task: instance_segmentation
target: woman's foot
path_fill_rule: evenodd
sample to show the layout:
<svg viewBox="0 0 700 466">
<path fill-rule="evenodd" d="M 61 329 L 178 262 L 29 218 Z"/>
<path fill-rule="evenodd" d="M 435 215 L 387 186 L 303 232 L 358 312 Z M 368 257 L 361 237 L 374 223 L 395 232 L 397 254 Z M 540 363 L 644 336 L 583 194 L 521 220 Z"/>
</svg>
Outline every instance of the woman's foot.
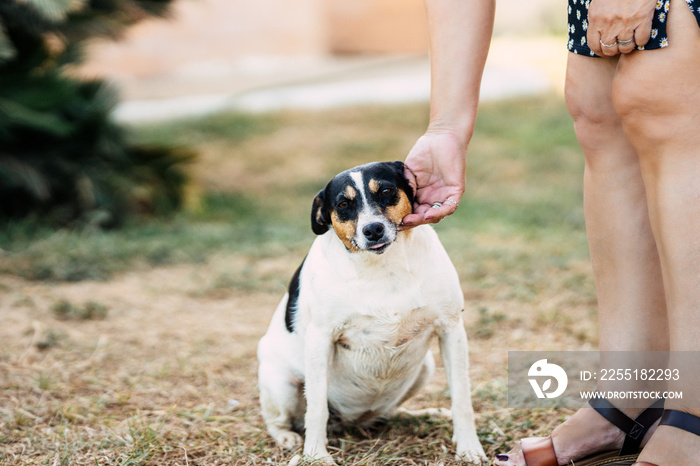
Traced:
<svg viewBox="0 0 700 466">
<path fill-rule="evenodd" d="M 669 421 L 662 418 L 662 423 L 639 457 L 640 462 L 646 462 L 660 466 L 697 464 L 697 454 L 700 449 L 700 421 L 694 412 L 695 418 L 685 413 L 681 413 L 681 416 L 686 417 L 685 424 L 676 422 L 678 418 Z"/>
<path fill-rule="evenodd" d="M 620 449 L 625 437 L 624 433 L 590 407 L 586 407 L 579 410 L 570 418 L 553 430 L 551 437 L 559 465 L 567 465 L 570 461 L 580 459 L 593 454 L 610 450 Z M 525 466 L 525 461 L 519 445 L 507 454 L 496 455 L 495 464 L 499 466 Z M 658 420 L 646 434 L 642 444 L 646 442 L 657 426 Z M 633 416 L 639 413 L 627 413 Z"/>
</svg>

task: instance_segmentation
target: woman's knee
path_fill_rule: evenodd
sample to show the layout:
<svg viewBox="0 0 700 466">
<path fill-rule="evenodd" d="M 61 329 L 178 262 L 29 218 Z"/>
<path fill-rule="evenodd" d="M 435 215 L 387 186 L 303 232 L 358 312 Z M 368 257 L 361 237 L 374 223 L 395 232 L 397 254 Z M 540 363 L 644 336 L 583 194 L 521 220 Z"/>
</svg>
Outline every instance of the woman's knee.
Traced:
<svg viewBox="0 0 700 466">
<path fill-rule="evenodd" d="M 614 138 L 617 134 L 622 135 L 621 122 L 611 102 L 610 92 L 598 90 L 571 84 L 567 81 L 565 93 L 566 104 L 574 122 L 574 128 L 578 141 L 587 157 L 590 157 L 608 144 L 610 138 Z"/>
<path fill-rule="evenodd" d="M 614 108 L 611 103 L 612 81 L 617 64 L 616 60 L 601 59 L 581 56 L 576 54 L 570 54 L 567 64 L 567 70 L 565 86 L 565 98 L 568 109 L 574 121 L 578 136 L 588 140 L 588 134 L 597 132 L 596 129 L 603 128 L 618 121 Z"/>
</svg>

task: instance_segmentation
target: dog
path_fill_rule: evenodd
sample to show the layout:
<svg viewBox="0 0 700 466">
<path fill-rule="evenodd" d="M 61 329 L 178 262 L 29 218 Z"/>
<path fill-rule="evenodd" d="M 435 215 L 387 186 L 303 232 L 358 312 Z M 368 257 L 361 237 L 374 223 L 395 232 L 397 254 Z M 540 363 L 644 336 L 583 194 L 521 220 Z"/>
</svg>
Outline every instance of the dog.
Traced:
<svg viewBox="0 0 700 466">
<path fill-rule="evenodd" d="M 317 236 L 304 260 L 293 276 L 288 290 L 273 314 L 269 328 L 258 345 L 260 403 L 267 430 L 279 446 L 290 449 L 302 444 L 302 438 L 296 431 L 305 430 L 303 455 L 324 464 L 335 464 L 327 451 L 327 429 L 329 418 L 342 424 L 366 426 L 395 415 L 403 402 L 417 393 L 431 378 L 435 365 L 430 346 L 433 335 L 438 337 L 451 395 L 451 413 L 458 460 L 485 464 L 486 458 L 477 437 L 470 392 L 467 341 L 462 315 L 464 301 L 457 273 L 432 226 L 422 225 L 406 231 L 400 228 L 402 219 L 412 211 L 414 195 L 405 177 L 403 162 L 376 162 L 350 169 L 335 176 L 313 200 L 311 219 L 312 230 Z"/>
</svg>

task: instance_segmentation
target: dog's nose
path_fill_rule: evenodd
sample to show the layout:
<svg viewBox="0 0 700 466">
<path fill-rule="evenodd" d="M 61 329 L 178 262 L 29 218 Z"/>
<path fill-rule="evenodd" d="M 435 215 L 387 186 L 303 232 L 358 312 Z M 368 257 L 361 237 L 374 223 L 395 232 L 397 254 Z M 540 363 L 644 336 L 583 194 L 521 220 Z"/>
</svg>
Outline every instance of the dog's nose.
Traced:
<svg viewBox="0 0 700 466">
<path fill-rule="evenodd" d="M 368 240 L 373 241 L 377 241 L 382 238 L 385 229 L 383 224 L 376 222 L 378 223 L 372 223 L 365 226 L 362 231 L 364 235 Z"/>
</svg>

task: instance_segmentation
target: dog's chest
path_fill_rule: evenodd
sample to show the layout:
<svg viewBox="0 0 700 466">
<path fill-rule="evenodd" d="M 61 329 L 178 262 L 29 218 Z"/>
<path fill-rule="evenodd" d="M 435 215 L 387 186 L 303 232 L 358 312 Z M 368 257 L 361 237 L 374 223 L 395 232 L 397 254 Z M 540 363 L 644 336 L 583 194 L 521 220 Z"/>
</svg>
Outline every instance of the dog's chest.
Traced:
<svg viewBox="0 0 700 466">
<path fill-rule="evenodd" d="M 397 313 L 376 314 L 351 316 L 336 333 L 334 341 L 334 364 L 338 370 L 364 374 L 382 379 L 396 376 L 397 372 L 410 371 L 422 361 L 428 348 L 430 339 L 434 332 L 436 315 L 423 309 L 416 309 L 403 314 Z"/>
<path fill-rule="evenodd" d="M 435 316 L 431 313 L 420 310 L 414 310 L 403 316 L 396 313 L 385 315 L 359 315 L 351 317 L 341 328 L 336 341 L 338 345 L 347 350 L 369 351 L 380 348 L 394 351 L 420 338 L 421 336 L 432 332 L 435 319 Z"/>
</svg>

